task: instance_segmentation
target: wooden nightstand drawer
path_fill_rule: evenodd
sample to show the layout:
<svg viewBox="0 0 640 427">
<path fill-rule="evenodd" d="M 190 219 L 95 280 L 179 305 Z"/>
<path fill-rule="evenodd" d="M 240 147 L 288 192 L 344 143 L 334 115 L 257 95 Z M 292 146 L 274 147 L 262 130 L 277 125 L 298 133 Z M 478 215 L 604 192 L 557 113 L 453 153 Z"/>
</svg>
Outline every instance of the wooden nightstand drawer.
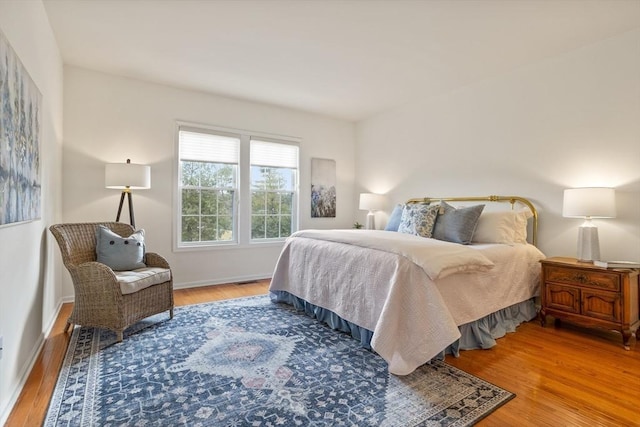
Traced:
<svg viewBox="0 0 640 427">
<path fill-rule="evenodd" d="M 575 313 L 580 313 L 580 290 L 574 287 L 552 284 L 548 284 L 545 289 L 546 295 L 546 300 L 548 308 L 553 309 L 560 310 L 564 312 Z"/>
<path fill-rule="evenodd" d="M 596 289 L 608 290 L 616 292 L 620 290 L 620 275 L 609 273 L 605 270 L 601 272 L 597 271 L 589 271 L 577 269 L 573 269 L 564 267 L 546 266 L 545 276 L 547 281 L 572 285 L 578 285 L 582 287 L 590 287 Z"/>
<path fill-rule="evenodd" d="M 613 322 L 619 322 L 622 320 L 621 309 L 621 296 L 617 293 L 592 291 L 583 290 L 582 293 L 582 314 L 591 317 Z"/>
</svg>

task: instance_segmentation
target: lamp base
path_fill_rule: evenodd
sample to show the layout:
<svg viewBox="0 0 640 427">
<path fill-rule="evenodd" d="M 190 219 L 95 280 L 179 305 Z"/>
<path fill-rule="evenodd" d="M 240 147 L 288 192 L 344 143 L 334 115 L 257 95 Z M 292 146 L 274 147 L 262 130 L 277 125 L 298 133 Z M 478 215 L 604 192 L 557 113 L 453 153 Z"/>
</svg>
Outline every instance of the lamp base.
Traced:
<svg viewBox="0 0 640 427">
<path fill-rule="evenodd" d="M 120 222 L 120 219 L 125 198 L 125 194 L 128 202 L 129 211 L 130 223 L 135 229 L 135 221 L 133 207 L 131 190 L 127 189 L 122 191 L 118 209 L 116 218 L 116 222 Z"/>
<path fill-rule="evenodd" d="M 369 211 L 368 215 L 367 213 L 366 224 L 366 229 L 372 230 L 375 229 L 375 214 L 371 211 Z"/>
<path fill-rule="evenodd" d="M 578 260 L 584 262 L 590 262 L 600 259 L 600 253 L 598 233 L 597 227 L 586 227 L 583 226 L 579 227 L 577 251 Z"/>
</svg>

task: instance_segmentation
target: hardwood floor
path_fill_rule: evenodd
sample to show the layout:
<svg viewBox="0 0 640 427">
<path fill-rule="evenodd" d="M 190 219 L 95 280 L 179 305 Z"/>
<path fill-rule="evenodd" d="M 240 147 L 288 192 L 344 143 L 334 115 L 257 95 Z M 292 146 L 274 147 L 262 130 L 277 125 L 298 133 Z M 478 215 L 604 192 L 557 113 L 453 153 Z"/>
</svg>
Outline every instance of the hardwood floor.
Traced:
<svg viewBox="0 0 640 427">
<path fill-rule="evenodd" d="M 564 323 L 558 328 L 551 321 L 543 329 L 537 321 L 520 325 L 517 332 L 500 339 L 493 349 L 462 352 L 459 358 L 447 357 L 447 363 L 515 393 L 514 399 L 477 424 L 481 427 L 499 426 L 640 426 L 640 345 L 632 338 L 630 352 L 623 349 L 620 335 L 613 332 L 584 329 Z M 42 424 L 70 336 L 63 333 L 64 324 L 72 306 L 65 303 L 50 335 L 5 426 L 36 426 Z M 267 280 L 246 284 L 230 284 L 174 291 L 176 306 L 266 293 L 268 285 Z"/>
</svg>

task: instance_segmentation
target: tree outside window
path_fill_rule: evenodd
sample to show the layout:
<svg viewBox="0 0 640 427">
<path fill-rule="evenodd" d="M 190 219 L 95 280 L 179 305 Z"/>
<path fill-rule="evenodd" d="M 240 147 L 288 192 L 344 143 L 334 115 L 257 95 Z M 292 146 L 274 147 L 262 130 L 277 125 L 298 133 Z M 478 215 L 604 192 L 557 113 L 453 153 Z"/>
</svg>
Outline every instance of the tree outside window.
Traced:
<svg viewBox="0 0 640 427">
<path fill-rule="evenodd" d="M 251 169 L 252 187 L 252 224 L 251 239 L 271 239 L 288 237 L 292 232 L 292 226 L 293 204 L 295 193 L 294 185 L 296 180 L 296 171 L 292 169 L 254 166 Z"/>
</svg>

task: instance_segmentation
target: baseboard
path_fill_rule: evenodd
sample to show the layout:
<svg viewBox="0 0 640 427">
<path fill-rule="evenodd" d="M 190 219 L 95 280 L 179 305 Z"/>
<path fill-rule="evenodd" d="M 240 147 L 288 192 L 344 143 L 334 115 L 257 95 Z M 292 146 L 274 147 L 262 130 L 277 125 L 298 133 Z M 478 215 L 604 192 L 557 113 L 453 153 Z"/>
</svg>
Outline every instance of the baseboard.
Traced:
<svg viewBox="0 0 640 427">
<path fill-rule="evenodd" d="M 19 376 L 19 381 L 10 398 L 7 403 L 7 407 L 3 409 L 2 415 L 0 418 L 0 425 L 4 425 L 6 422 L 22 391 L 30 373 L 44 344 L 44 334 L 41 334 L 35 345 L 33 350 L 31 352 L 28 363 L 21 369 Z"/>
<path fill-rule="evenodd" d="M 42 350 L 47 336 L 49 336 L 61 309 L 63 301 L 61 299 L 58 304 L 44 331 L 37 340 L 31 352 L 27 364 L 24 365 L 19 374 L 19 381 L 10 398 L 7 403 L 7 406 L 0 411 L 0 425 L 4 425 L 9 417 L 25 385 L 38 357 Z"/>
<path fill-rule="evenodd" d="M 234 284 L 232 283 L 240 284 L 253 282 L 259 280 L 269 279 L 271 275 L 259 274 L 261 275 L 242 276 L 238 276 L 212 280 L 207 280 L 191 282 L 182 282 L 178 283 L 174 282 L 174 289 L 184 289 L 201 287 L 224 284 Z M 66 296 L 61 299 L 60 305 L 58 308 L 58 312 L 61 308 L 61 305 L 65 303 L 74 303 L 74 296 Z M 55 321 L 54 317 L 53 321 Z"/>
<path fill-rule="evenodd" d="M 231 284 L 235 283 L 239 284 L 253 282 L 259 280 L 269 279 L 271 275 L 259 274 L 261 275 L 240 276 L 230 277 L 212 280 L 208 280 L 192 282 L 188 282 L 174 283 L 174 289 L 181 289 L 194 288 L 214 285 L 227 284 Z"/>
</svg>

